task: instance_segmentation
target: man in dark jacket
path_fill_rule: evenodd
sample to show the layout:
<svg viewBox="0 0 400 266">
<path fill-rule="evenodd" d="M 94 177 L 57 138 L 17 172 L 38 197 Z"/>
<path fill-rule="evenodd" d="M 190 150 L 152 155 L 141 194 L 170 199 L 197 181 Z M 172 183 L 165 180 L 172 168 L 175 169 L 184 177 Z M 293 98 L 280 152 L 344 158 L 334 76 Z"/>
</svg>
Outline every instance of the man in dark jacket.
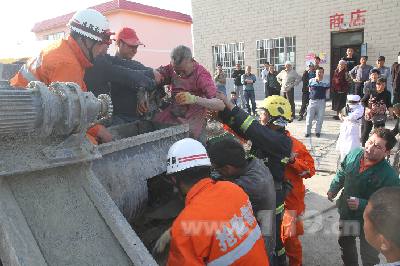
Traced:
<svg viewBox="0 0 400 266">
<path fill-rule="evenodd" d="M 239 100 L 238 102 L 238 106 L 242 108 L 245 108 L 245 105 L 243 95 L 243 85 L 241 82 L 241 77 L 244 73 L 245 75 L 245 71 L 242 69 L 240 64 L 236 64 L 236 67 L 231 76 L 234 80 L 235 91 L 237 96 Z"/>
<path fill-rule="evenodd" d="M 114 125 L 128 122 L 132 122 L 138 119 L 137 104 L 137 94 L 140 87 L 149 90 L 153 90 L 159 82 L 160 78 L 159 73 L 135 60 L 131 60 L 136 53 L 139 45 L 142 44 L 139 40 L 134 30 L 129 28 L 122 28 L 116 35 L 117 52 L 115 56 L 106 55 L 96 58 L 93 67 L 87 70 L 85 74 L 85 81 L 89 91 L 92 91 L 95 95 L 106 94 L 110 94 L 114 106 L 112 122 Z"/>
<path fill-rule="evenodd" d="M 395 138 L 389 129 L 377 128 L 365 144 L 365 149 L 359 148 L 351 151 L 345 158 L 331 183 L 329 191 L 327 193 L 328 199 L 332 201 L 343 187 L 343 190 L 337 202 L 340 218 L 340 222 L 339 229 L 340 233 L 338 241 L 342 252 L 342 258 L 345 265 L 358 265 L 358 258 L 355 238 L 359 236 L 360 242 L 360 252 L 363 265 L 374 265 L 379 263 L 378 252 L 366 242 L 363 227 L 363 213 L 370 197 L 374 192 L 383 187 L 392 186 L 400 186 L 400 180 L 398 175 L 385 158 L 390 154 L 391 149 L 395 146 L 396 142 Z"/>
<path fill-rule="evenodd" d="M 244 147 L 237 141 L 233 139 L 223 139 L 208 146 L 207 149 L 212 165 L 221 175 L 223 179 L 232 181 L 238 185 L 248 194 L 253 207 L 253 211 L 260 225 L 269 258 L 271 266 L 275 247 L 275 209 L 276 203 L 274 181 L 271 173 L 261 160 L 256 158 L 251 158 L 246 161 Z"/>
<path fill-rule="evenodd" d="M 400 53 L 399 51 L 398 62 L 397 64 L 393 64 L 392 69 L 392 77 L 393 95 L 393 104 L 400 103 Z"/>
<path fill-rule="evenodd" d="M 252 141 L 251 153 L 256 157 L 263 160 L 273 176 L 276 194 L 276 236 L 275 260 L 277 265 L 286 265 L 286 256 L 284 247 L 280 237 L 280 228 L 282 220 L 284 207 L 284 188 L 283 184 L 285 167 L 289 163 L 292 149 L 292 141 L 285 133 L 285 127 L 292 116 L 291 107 L 289 101 L 281 96 L 274 95 L 267 98 L 261 103 L 261 108 L 264 109 L 267 116 L 267 125 L 263 126 L 255 119 L 244 111 L 239 108 L 234 106 L 225 95 L 217 94 L 217 98 L 221 99 L 225 104 L 226 108 L 220 114 L 222 121 L 226 124 L 237 134 L 241 137 Z"/>
<path fill-rule="evenodd" d="M 302 78 L 302 104 L 299 112 L 299 116 L 298 121 L 302 121 L 304 116 L 306 112 L 309 101 L 309 94 L 310 96 L 309 87 L 309 80 L 316 77 L 315 67 L 314 64 L 310 63 L 308 69 L 304 71 Z"/>
</svg>

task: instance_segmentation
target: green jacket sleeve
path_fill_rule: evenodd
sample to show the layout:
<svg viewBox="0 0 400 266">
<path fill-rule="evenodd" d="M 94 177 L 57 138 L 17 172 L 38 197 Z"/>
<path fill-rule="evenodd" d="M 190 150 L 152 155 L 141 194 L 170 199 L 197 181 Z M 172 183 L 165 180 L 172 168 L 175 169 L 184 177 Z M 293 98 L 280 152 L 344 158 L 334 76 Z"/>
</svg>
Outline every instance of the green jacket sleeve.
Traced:
<svg viewBox="0 0 400 266">
<path fill-rule="evenodd" d="M 364 212 L 365 209 L 368 203 L 368 200 L 366 199 L 359 198 L 359 203 L 358 210 Z"/>
<path fill-rule="evenodd" d="M 343 188 L 345 179 L 345 170 L 343 169 L 346 169 L 347 161 L 346 162 L 347 157 L 345 157 L 345 158 L 341 164 L 340 168 L 337 170 L 336 174 L 331 183 L 329 190 L 329 192 L 331 192 L 335 195 Z"/>
</svg>

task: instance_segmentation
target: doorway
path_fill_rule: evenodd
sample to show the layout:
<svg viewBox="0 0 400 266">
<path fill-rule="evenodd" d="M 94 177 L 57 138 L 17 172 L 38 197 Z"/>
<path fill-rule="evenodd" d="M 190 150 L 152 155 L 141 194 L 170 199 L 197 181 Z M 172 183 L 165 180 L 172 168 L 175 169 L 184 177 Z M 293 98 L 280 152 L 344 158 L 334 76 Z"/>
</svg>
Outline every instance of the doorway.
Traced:
<svg viewBox="0 0 400 266">
<path fill-rule="evenodd" d="M 353 48 L 354 52 L 354 56 L 357 60 L 357 64 L 362 54 L 362 49 L 364 38 L 364 30 L 356 30 L 358 31 L 334 32 L 331 33 L 331 69 L 330 73 L 332 78 L 333 73 L 336 68 L 338 63 L 341 58 L 346 56 L 346 52 L 347 48 Z"/>
</svg>

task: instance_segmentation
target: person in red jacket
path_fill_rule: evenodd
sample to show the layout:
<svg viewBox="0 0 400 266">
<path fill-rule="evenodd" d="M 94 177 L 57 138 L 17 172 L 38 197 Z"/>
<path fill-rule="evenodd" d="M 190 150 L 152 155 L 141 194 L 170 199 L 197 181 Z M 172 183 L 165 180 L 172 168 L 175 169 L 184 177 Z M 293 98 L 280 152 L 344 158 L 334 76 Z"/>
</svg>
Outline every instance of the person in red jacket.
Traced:
<svg viewBox="0 0 400 266">
<path fill-rule="evenodd" d="M 85 69 L 91 67 L 95 57 L 105 54 L 111 41 L 110 37 L 112 34 L 109 29 L 109 23 L 103 15 L 97 11 L 92 9 L 85 9 L 75 13 L 67 25 L 71 31 L 67 39 L 60 40 L 41 51 L 40 55 L 30 59 L 9 82 L 13 87 L 26 87 L 30 81 L 40 81 L 48 85 L 54 82 L 74 82 L 78 84 L 83 91 L 87 91 L 84 79 Z M 111 134 L 103 126 L 97 125 L 88 130 L 88 137 L 93 143 L 102 142 L 109 142 L 112 138 Z"/>
<path fill-rule="evenodd" d="M 302 247 L 299 238 L 304 232 L 303 223 L 300 219 L 305 210 L 305 205 L 304 201 L 305 195 L 305 187 L 303 183 L 303 178 L 309 178 L 315 175 L 315 171 L 314 160 L 303 143 L 290 135 L 289 131 L 286 131 L 286 135 L 290 137 L 293 143 L 292 150 L 292 155 L 285 169 L 284 175 L 286 180 L 293 186 L 289 193 L 285 199 L 285 210 L 281 227 L 281 238 L 285 248 L 287 257 L 289 258 L 289 266 L 298 266 L 302 265 Z"/>
<path fill-rule="evenodd" d="M 171 181 L 185 197 L 185 207 L 175 220 L 171 228 L 166 234 L 170 234 L 171 242 L 167 265 L 189 265 L 193 266 L 200 265 L 269 265 L 261 230 L 256 221 L 249 198 L 245 192 L 237 185 L 228 181 L 215 181 L 209 177 L 211 164 L 205 148 L 200 142 L 190 138 L 186 138 L 175 143 L 169 148 L 167 163 L 167 175 Z"/>
</svg>

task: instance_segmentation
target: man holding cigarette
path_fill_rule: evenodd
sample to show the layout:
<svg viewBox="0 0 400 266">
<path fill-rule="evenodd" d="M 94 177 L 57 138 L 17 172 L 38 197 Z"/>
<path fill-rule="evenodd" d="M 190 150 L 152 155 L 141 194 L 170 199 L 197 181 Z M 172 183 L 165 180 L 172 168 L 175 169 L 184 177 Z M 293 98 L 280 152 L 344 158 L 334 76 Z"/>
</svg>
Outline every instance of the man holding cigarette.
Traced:
<svg viewBox="0 0 400 266">
<path fill-rule="evenodd" d="M 360 253 L 362 261 L 362 265 L 374 265 L 379 263 L 378 252 L 366 242 L 363 227 L 363 213 L 369 198 L 373 193 L 383 187 L 394 186 L 400 186 L 400 180 L 398 175 L 385 158 L 390 154 L 390 150 L 395 146 L 396 142 L 395 138 L 389 129 L 379 128 L 375 130 L 366 143 L 364 149 L 360 148 L 354 149 L 345 157 L 332 182 L 329 190 L 327 193 L 328 199 L 332 201 L 343 187 L 343 190 L 337 202 L 340 217 L 338 242 L 341 248 L 344 265 L 358 265 L 358 257 L 356 243 L 356 236 L 360 238 Z"/>
</svg>

